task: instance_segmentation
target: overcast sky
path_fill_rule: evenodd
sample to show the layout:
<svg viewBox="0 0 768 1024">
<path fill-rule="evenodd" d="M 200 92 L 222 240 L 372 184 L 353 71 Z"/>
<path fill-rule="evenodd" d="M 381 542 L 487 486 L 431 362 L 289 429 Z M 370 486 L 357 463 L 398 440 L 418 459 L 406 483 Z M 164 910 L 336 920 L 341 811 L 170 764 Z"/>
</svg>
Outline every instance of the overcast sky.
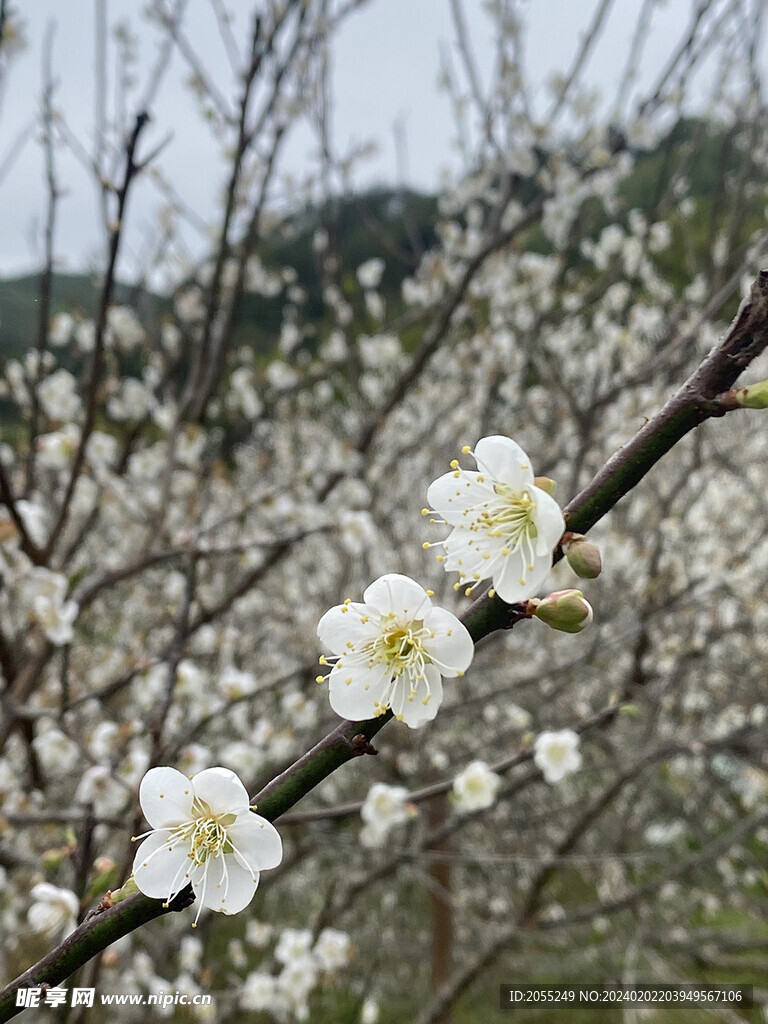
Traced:
<svg viewBox="0 0 768 1024">
<path fill-rule="evenodd" d="M 338 152 L 369 139 L 378 142 L 378 151 L 357 173 L 358 184 L 394 183 L 401 172 L 413 187 L 435 191 L 444 170 L 458 167 L 449 101 L 437 88 L 441 49 L 456 54 L 449 0 L 371 0 L 346 23 L 334 47 L 334 141 Z M 86 153 L 92 152 L 94 104 L 94 9 L 104 0 L 36 0 L 22 5 L 28 48 L 12 62 L 2 93 L 0 112 L 0 168 L 39 112 L 42 56 L 45 27 L 54 21 L 53 62 L 57 82 L 56 103 Z M 164 169 L 185 201 L 209 220 L 225 174 L 219 156 L 184 85 L 190 71 L 176 53 L 153 112 L 148 144 L 173 134 L 161 157 Z M 30 136 L 0 181 L 0 275 L 17 274 L 39 264 L 42 247 L 42 219 L 45 199 L 42 152 Z M 530 0 L 526 50 L 527 72 L 540 97 L 551 72 L 566 70 L 594 7 L 593 0 Z M 97 202 L 92 182 L 75 156 L 62 146 L 57 152 L 58 176 L 66 194 L 61 199 L 56 248 L 61 266 L 73 270 L 84 266 L 98 251 Z M 617 82 L 641 0 L 618 0 L 590 66 L 588 80 L 600 84 L 608 100 Z M 236 90 L 208 0 L 189 0 L 185 28 L 223 92 L 232 97 Z M 690 16 L 689 0 L 671 0 L 658 11 L 641 80 L 649 83 L 672 39 L 678 37 Z M 157 55 L 158 35 L 140 16 L 143 5 L 130 0 L 104 1 L 110 24 L 126 20 L 140 39 L 139 81 Z M 137 255 L 155 228 L 160 199 L 147 183 L 135 191 L 128 246 Z M 466 0 L 467 19 L 481 71 L 492 65 L 491 28 L 480 0 Z M 286 152 L 285 168 L 300 175 L 317 143 L 307 130 L 297 132 Z M 392 127 L 402 121 L 407 145 L 407 165 L 397 161 Z M 237 30 L 245 32 L 252 3 L 229 1 L 228 6 L 238 13 Z M 107 104 L 114 111 L 115 80 L 111 75 Z M 204 240 L 191 241 L 202 253 Z"/>
</svg>

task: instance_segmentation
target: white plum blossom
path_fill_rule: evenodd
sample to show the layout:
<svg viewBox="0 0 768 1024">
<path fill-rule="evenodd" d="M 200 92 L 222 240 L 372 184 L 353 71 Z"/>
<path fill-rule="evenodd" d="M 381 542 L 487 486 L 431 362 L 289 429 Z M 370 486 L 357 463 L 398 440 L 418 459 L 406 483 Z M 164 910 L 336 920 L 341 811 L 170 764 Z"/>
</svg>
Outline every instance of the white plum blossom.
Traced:
<svg viewBox="0 0 768 1024">
<path fill-rule="evenodd" d="M 108 816 L 121 812 L 126 802 L 126 788 L 115 779 L 107 766 L 102 764 L 94 764 L 85 770 L 81 778 L 75 793 L 74 799 L 76 803 L 92 805 L 94 812 L 101 815 Z"/>
<path fill-rule="evenodd" d="M 343 362 L 348 356 L 348 347 L 344 333 L 338 329 L 334 329 L 320 347 L 320 355 L 324 362 L 330 363 Z"/>
<path fill-rule="evenodd" d="M 285 995 L 296 1018 L 300 1021 L 309 1020 L 309 1011 L 307 1003 L 308 996 L 317 983 L 317 967 L 312 957 L 308 956 L 302 959 L 294 960 L 285 965 L 277 979 L 278 990 Z"/>
<path fill-rule="evenodd" d="M 384 301 L 378 292 L 366 291 L 364 298 L 366 311 L 371 318 L 375 320 L 382 320 L 384 316 L 386 307 Z"/>
<path fill-rule="evenodd" d="M 16 508 L 27 532 L 32 541 L 39 546 L 43 545 L 47 538 L 47 530 L 46 526 L 47 514 L 44 508 L 38 503 L 24 499 L 19 499 L 16 503 Z"/>
<path fill-rule="evenodd" d="M 668 248 L 671 243 L 671 230 L 669 224 L 665 222 L 657 222 L 650 226 L 648 241 L 648 248 L 651 253 L 658 253 Z"/>
<path fill-rule="evenodd" d="M 493 805 L 501 780 L 500 776 L 492 771 L 484 761 L 477 760 L 472 762 L 454 779 L 452 791 L 455 809 L 460 813 L 470 813 L 474 811 L 485 809 Z"/>
<path fill-rule="evenodd" d="M 643 834 L 645 841 L 652 845 L 664 845 L 674 843 L 686 833 L 687 829 L 685 822 L 679 819 L 668 822 L 655 822 L 647 826 Z"/>
<path fill-rule="evenodd" d="M 539 734 L 534 743 L 534 762 L 542 772 L 546 781 L 551 784 L 557 783 L 570 774 L 577 771 L 581 767 L 582 757 L 579 748 L 580 738 L 571 728 L 557 731 L 546 731 Z"/>
<path fill-rule="evenodd" d="M 329 928 L 324 928 L 319 935 L 312 951 L 313 957 L 322 970 L 329 971 L 334 971 L 346 966 L 349 962 L 351 954 L 351 942 L 348 934 L 337 929 Z"/>
<path fill-rule="evenodd" d="M 256 948 L 264 948 L 270 940 L 273 932 L 273 925 L 253 919 L 249 919 L 246 925 L 246 942 L 250 945 Z"/>
<path fill-rule="evenodd" d="M 150 412 L 154 405 L 154 397 L 141 381 L 134 378 L 125 378 L 122 382 L 119 394 L 115 395 L 110 398 L 107 406 L 109 415 L 115 420 L 128 421 L 139 421 Z"/>
<path fill-rule="evenodd" d="M 112 721 L 101 721 L 95 727 L 91 735 L 88 746 L 93 757 L 100 761 L 108 760 L 115 747 L 120 730 L 118 724 Z"/>
<path fill-rule="evenodd" d="M 204 946 L 201 940 L 196 936 L 190 935 L 186 935 L 181 938 L 179 946 L 179 963 L 181 968 L 188 973 L 193 973 L 199 969 L 204 953 Z"/>
<path fill-rule="evenodd" d="M 536 485 L 528 456 L 512 439 L 501 436 L 481 438 L 473 453 L 479 471 L 467 471 L 460 468 L 457 459 L 452 462 L 452 470 L 429 485 L 428 497 L 431 507 L 453 531 L 438 545 L 428 544 L 424 547 L 442 546 L 444 554 L 437 557 L 446 571 L 459 571 L 460 581 L 470 580 L 469 593 L 482 580 L 491 579 L 496 594 L 509 604 L 531 598 L 551 570 L 552 550 L 564 532 L 565 522 L 561 509 L 551 496 Z M 472 450 L 465 446 L 464 454 Z"/>
<path fill-rule="evenodd" d="M 516 704 L 512 703 L 504 707 L 504 713 L 512 728 L 519 730 L 529 729 L 532 719 L 530 712 Z"/>
<path fill-rule="evenodd" d="M 252 673 L 239 670 L 234 665 L 227 665 L 222 670 L 218 682 L 218 690 L 229 700 L 235 700 L 253 692 L 257 685 L 256 680 Z"/>
<path fill-rule="evenodd" d="M 77 897 L 72 891 L 43 882 L 32 887 L 31 894 L 34 901 L 28 910 L 28 921 L 33 930 L 50 938 L 61 933 L 68 934 L 76 927 L 79 904 Z"/>
<path fill-rule="evenodd" d="M 75 378 L 66 370 L 61 369 L 46 377 L 41 383 L 38 389 L 38 398 L 45 413 L 51 420 L 64 421 L 73 420 L 79 413 L 81 406 L 81 401 L 77 393 Z"/>
<path fill-rule="evenodd" d="M 191 324 L 203 319 L 205 315 L 205 306 L 201 289 L 194 285 L 177 292 L 174 298 L 174 309 L 178 318 L 182 323 Z"/>
<path fill-rule="evenodd" d="M 51 320 L 49 327 L 49 335 L 48 339 L 52 347 L 62 347 L 69 343 L 74 327 L 74 320 L 71 314 L 65 312 L 54 315 Z"/>
<path fill-rule="evenodd" d="M 233 371 L 230 380 L 231 390 L 228 397 L 228 404 L 235 410 L 239 410 L 249 419 L 254 419 L 261 415 L 263 408 L 263 404 L 258 396 L 255 376 L 251 367 L 241 366 Z"/>
<path fill-rule="evenodd" d="M 273 360 L 268 366 L 266 372 L 266 378 L 268 382 L 274 389 L 279 391 L 289 389 L 295 386 L 299 382 L 299 377 L 295 370 L 288 364 L 280 360 Z"/>
<path fill-rule="evenodd" d="M 32 616 L 42 628 L 49 640 L 56 646 L 70 643 L 73 637 L 73 625 L 79 611 L 78 604 L 71 600 L 65 600 L 68 582 L 64 576 L 41 567 L 35 567 L 24 585 L 27 599 L 30 603 Z"/>
<path fill-rule="evenodd" d="M 93 431 L 88 440 L 86 451 L 88 458 L 93 465 L 98 467 L 111 466 L 117 461 L 118 451 L 118 443 L 115 437 L 102 431 Z"/>
<path fill-rule="evenodd" d="M 37 733 L 32 742 L 34 749 L 44 768 L 49 774 L 60 776 L 72 770 L 77 763 L 81 752 L 79 747 L 72 739 L 55 727 L 51 726 Z"/>
<path fill-rule="evenodd" d="M 74 634 L 73 625 L 79 610 L 77 603 L 71 600 L 61 603 L 41 594 L 33 601 L 33 611 L 35 619 L 41 626 L 46 636 L 54 645 L 59 646 L 71 643 Z"/>
<path fill-rule="evenodd" d="M 115 344 L 124 352 L 129 352 L 141 344 L 145 336 L 145 331 L 133 310 L 129 307 L 123 306 L 111 306 L 108 311 L 107 322 L 109 342 Z"/>
<path fill-rule="evenodd" d="M 363 603 L 354 603 L 349 599 L 325 612 L 318 625 L 318 638 L 336 656 L 331 659 L 321 658 L 321 665 L 332 665 L 329 676 L 330 702 L 334 711 L 343 717 L 358 721 L 384 715 L 390 708 L 396 717 L 415 729 L 434 718 L 442 701 L 442 677 L 462 676 L 471 662 L 474 651 L 472 639 L 463 624 L 450 612 L 432 605 L 429 594 L 414 580 L 399 574 L 385 574 L 365 590 Z"/>
<path fill-rule="evenodd" d="M 339 538 L 341 545 L 348 554 L 357 555 L 368 549 L 376 542 L 378 534 L 372 516 L 365 510 L 354 511 L 345 509 L 341 513 L 339 520 Z"/>
<path fill-rule="evenodd" d="M 388 785 L 384 783 L 375 783 L 370 789 L 361 809 L 361 816 L 365 825 L 360 834 L 360 843 L 367 848 L 381 848 L 384 844 L 391 828 L 403 823 L 416 813 L 415 808 L 407 803 L 409 795 L 408 790 L 403 787 Z"/>
<path fill-rule="evenodd" d="M 280 701 L 281 710 L 286 720 L 290 722 L 294 729 L 306 729 L 312 727 L 317 719 L 317 707 L 315 702 L 307 699 L 304 694 L 296 690 L 290 690 L 283 695 Z"/>
<path fill-rule="evenodd" d="M 234 772 L 221 767 L 207 768 L 189 779 L 173 767 L 150 768 L 140 784 L 139 797 L 144 816 L 152 827 L 134 860 L 133 878 L 144 895 L 169 901 L 190 883 L 199 901 L 196 922 L 203 907 L 227 914 L 236 914 L 249 904 L 257 888 L 260 871 L 278 866 L 282 858 L 282 845 L 279 834 L 271 823 L 251 812 L 247 791 Z"/>
<path fill-rule="evenodd" d="M 291 355 L 300 344 L 303 337 L 301 329 L 292 321 L 284 321 L 281 327 L 280 337 L 278 345 L 278 350 L 282 355 L 287 357 Z"/>
<path fill-rule="evenodd" d="M 378 1024 L 380 1017 L 380 1011 L 378 1002 L 370 996 L 365 999 L 361 1008 L 360 1016 L 359 1020 L 361 1024 Z"/>
<path fill-rule="evenodd" d="M 368 289 L 378 288 L 385 266 L 384 260 L 375 257 L 367 260 L 358 266 L 356 273 L 358 280 L 363 288 Z"/>
<path fill-rule="evenodd" d="M 315 233 L 312 240 L 312 246 L 314 251 L 319 253 L 325 251 L 328 247 L 330 239 L 327 231 L 323 228 L 319 228 Z"/>
<path fill-rule="evenodd" d="M 277 981 L 273 976 L 265 972 L 251 972 L 246 978 L 239 995 L 239 1002 L 243 1009 L 254 1011 L 267 1011 L 275 1009 L 277 1004 L 281 1001 L 277 991 Z"/>
<path fill-rule="evenodd" d="M 66 594 L 67 586 L 66 577 L 59 573 L 54 572 L 41 566 L 35 566 L 24 581 L 24 594 L 27 601 L 31 603 L 38 597 L 44 596 L 56 601 L 63 601 Z"/>
<path fill-rule="evenodd" d="M 93 351 L 95 344 L 95 337 L 96 333 L 94 321 L 90 319 L 86 319 L 78 323 L 75 329 L 75 340 L 81 352 L 85 353 Z"/>
<path fill-rule="evenodd" d="M 361 360 L 364 366 L 369 369 L 383 369 L 393 364 L 400 357 L 402 349 L 399 338 L 393 334 L 382 334 L 370 337 L 366 335 L 361 335 L 358 341 Z"/>
<path fill-rule="evenodd" d="M 36 443 L 38 454 L 38 462 L 41 467 L 54 470 L 61 470 L 67 468 L 77 449 L 80 437 L 79 428 L 73 424 L 69 424 L 62 430 L 42 435 L 37 438 Z"/>
<path fill-rule="evenodd" d="M 275 959 L 282 964 L 288 964 L 298 960 L 302 960 L 309 956 L 312 945 L 312 932 L 308 929 L 289 929 L 282 931 L 274 953 Z"/>
</svg>

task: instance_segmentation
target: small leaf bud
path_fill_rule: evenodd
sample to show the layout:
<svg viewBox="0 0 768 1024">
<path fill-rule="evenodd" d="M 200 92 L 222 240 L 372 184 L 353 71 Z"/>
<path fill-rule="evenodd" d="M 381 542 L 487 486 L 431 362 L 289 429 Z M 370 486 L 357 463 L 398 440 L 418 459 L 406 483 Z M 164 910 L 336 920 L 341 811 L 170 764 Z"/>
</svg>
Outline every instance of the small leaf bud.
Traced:
<svg viewBox="0 0 768 1024">
<path fill-rule="evenodd" d="M 121 902 L 127 898 L 136 894 L 139 890 L 132 876 L 118 889 L 110 892 L 110 901 L 111 905 Z"/>
<path fill-rule="evenodd" d="M 550 594 L 545 598 L 539 601 L 533 614 L 551 628 L 570 633 L 576 633 L 582 631 L 593 619 L 593 610 L 580 591 L 571 589 Z"/>
<path fill-rule="evenodd" d="M 619 713 L 624 716 L 630 718 L 638 718 L 641 714 L 640 708 L 635 704 L 623 704 L 619 709 Z"/>
<path fill-rule="evenodd" d="M 732 393 L 737 406 L 744 408 L 755 409 L 768 409 L 768 380 L 764 380 L 747 386 L 735 389 Z"/>
<path fill-rule="evenodd" d="M 554 497 L 556 489 L 556 482 L 551 478 L 544 476 L 538 476 L 534 478 L 534 485 L 545 492 L 552 497 Z"/>
<path fill-rule="evenodd" d="M 60 867 L 66 858 L 67 859 L 71 852 L 66 846 L 53 849 L 47 849 L 42 855 L 42 865 L 45 871 L 52 871 Z"/>
<path fill-rule="evenodd" d="M 600 575 L 602 569 L 601 556 L 598 548 L 581 535 L 576 534 L 563 547 L 567 560 L 571 568 L 580 578 L 593 579 Z"/>
</svg>

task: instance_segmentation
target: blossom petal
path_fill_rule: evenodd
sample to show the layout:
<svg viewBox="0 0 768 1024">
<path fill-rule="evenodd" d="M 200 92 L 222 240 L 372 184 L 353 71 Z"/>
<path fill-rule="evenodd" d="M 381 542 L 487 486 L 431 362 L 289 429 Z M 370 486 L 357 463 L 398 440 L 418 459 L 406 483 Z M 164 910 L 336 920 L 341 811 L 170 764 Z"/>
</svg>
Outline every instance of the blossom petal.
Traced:
<svg viewBox="0 0 768 1024">
<path fill-rule="evenodd" d="M 424 649 L 438 667 L 442 676 L 451 677 L 461 674 L 470 666 L 474 653 L 474 644 L 468 631 L 458 618 L 443 608 L 434 607 L 425 620 L 425 625 L 435 636 L 424 643 Z"/>
<path fill-rule="evenodd" d="M 235 850 L 235 856 L 241 855 L 252 869 L 259 871 L 276 867 L 281 863 L 283 854 L 282 841 L 276 828 L 264 818 L 252 812 L 239 816 L 235 823 L 228 828 L 227 835 Z"/>
<path fill-rule="evenodd" d="M 427 493 L 427 500 L 431 508 L 441 515 L 449 525 L 457 525 L 466 519 L 468 509 L 483 505 L 493 499 L 496 493 L 488 482 L 477 482 L 482 474 L 470 471 L 452 471 L 435 480 L 429 487 Z"/>
<path fill-rule="evenodd" d="M 218 907 L 210 907 L 222 913 L 230 915 L 238 913 L 247 907 L 252 900 L 259 883 L 259 871 L 252 873 L 238 864 L 233 858 L 227 857 L 228 875 L 228 882 L 225 896 L 221 896 Z"/>
<path fill-rule="evenodd" d="M 213 767 L 197 773 L 191 780 L 195 796 L 206 803 L 215 814 L 233 813 L 235 814 L 247 811 L 249 807 L 249 799 L 248 794 L 242 782 L 234 772 L 222 767 Z"/>
<path fill-rule="evenodd" d="M 354 721 L 362 721 L 375 717 L 377 709 L 375 705 L 382 702 L 387 692 L 391 677 L 389 669 L 384 665 L 377 665 L 370 669 L 366 667 L 357 668 L 335 667 L 329 675 L 329 696 L 332 709 L 342 717 Z M 346 682 L 350 677 L 353 682 Z"/>
<path fill-rule="evenodd" d="M 220 854 L 194 869 L 191 880 L 196 895 L 203 906 L 216 912 L 232 915 L 241 911 L 251 902 L 259 881 L 259 874 L 241 866 L 231 854 Z"/>
<path fill-rule="evenodd" d="M 364 594 L 365 603 L 383 614 L 393 613 L 399 618 L 406 620 L 423 617 L 431 606 L 431 602 L 424 589 L 412 579 L 404 575 L 392 573 L 384 575 L 369 585 Z"/>
<path fill-rule="evenodd" d="M 435 718 L 443 700 L 443 690 L 440 672 L 434 665 L 425 667 L 425 672 L 429 681 L 429 692 L 424 681 L 420 681 L 412 698 L 405 701 L 402 708 L 402 720 L 411 728 L 418 728 Z M 426 705 L 423 701 L 428 697 Z"/>
<path fill-rule="evenodd" d="M 551 550 L 559 540 L 565 530 L 565 520 L 561 509 L 556 500 L 540 488 L 534 488 L 537 507 L 536 512 L 536 523 L 538 534 L 536 545 L 536 554 L 542 555 Z"/>
<path fill-rule="evenodd" d="M 500 574 L 495 574 L 493 578 L 493 586 L 500 598 L 504 601 L 511 604 L 525 600 L 532 596 L 539 588 L 546 578 L 551 568 L 551 559 L 535 560 L 533 568 L 530 570 L 525 566 L 521 552 L 511 554 L 505 558 Z"/>
<path fill-rule="evenodd" d="M 186 886 L 191 862 L 189 858 L 189 844 L 180 842 L 170 848 L 168 833 L 156 832 L 146 838 L 137 851 L 133 865 L 133 877 L 139 890 L 149 897 L 167 900 Z"/>
<path fill-rule="evenodd" d="M 480 579 L 487 578 L 491 575 L 490 561 L 500 555 L 505 543 L 503 538 L 492 537 L 487 534 L 471 531 L 462 526 L 454 529 L 444 543 L 445 558 L 444 567 L 447 571 L 455 570 L 466 576 L 471 577 L 476 573 Z M 485 558 L 486 553 L 490 558 Z"/>
<path fill-rule="evenodd" d="M 142 779 L 139 790 L 139 800 L 145 817 L 152 828 L 161 828 L 180 824 L 192 818 L 193 790 L 189 778 L 174 768 L 167 766 L 159 766 L 150 769 Z"/>
<path fill-rule="evenodd" d="M 370 613 L 370 609 L 359 603 L 351 603 L 347 605 L 339 605 L 331 608 L 321 618 L 317 628 L 317 634 L 323 645 L 335 654 L 340 655 L 346 653 L 348 640 L 354 643 L 376 634 L 375 628 L 370 622 L 364 623 L 361 619 Z"/>
<path fill-rule="evenodd" d="M 479 440 L 473 452 L 480 472 L 487 473 L 516 490 L 522 490 L 533 485 L 534 476 L 528 456 L 519 445 L 510 438 L 499 435 L 493 435 Z"/>
</svg>

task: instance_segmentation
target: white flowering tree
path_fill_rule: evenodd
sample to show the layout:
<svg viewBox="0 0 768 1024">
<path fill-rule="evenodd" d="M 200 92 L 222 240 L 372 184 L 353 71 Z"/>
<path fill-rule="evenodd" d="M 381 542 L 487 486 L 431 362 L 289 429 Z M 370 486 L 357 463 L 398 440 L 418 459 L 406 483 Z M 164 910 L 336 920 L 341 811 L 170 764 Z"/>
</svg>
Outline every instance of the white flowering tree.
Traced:
<svg viewBox="0 0 768 1024">
<path fill-rule="evenodd" d="M 362 4 L 313 0 L 260 3 L 242 40 L 219 2 L 210 4 L 232 62 L 232 82 L 215 80 L 185 31 L 184 5 L 157 2 L 149 10 L 164 45 L 158 61 L 130 118 L 103 111 L 91 173 L 102 209 L 105 249 L 93 311 L 56 306 L 57 153 L 72 146 L 48 66 L 40 111 L 48 196 L 35 343 L 5 363 L 0 471 L 0 929 L 0 1021 L 45 1000 L 68 979 L 101 992 L 213 994 L 178 1011 L 209 1021 L 262 1012 L 265 1020 L 486 1020 L 502 980 L 758 980 L 765 972 L 766 747 L 764 736 L 766 434 L 759 410 L 768 405 L 763 353 L 768 341 L 768 274 L 764 270 L 767 148 L 760 77 L 761 3 L 696 4 L 682 39 L 671 39 L 656 81 L 636 78 L 658 4 L 642 3 L 619 88 L 607 106 L 583 82 L 611 4 L 600 2 L 566 72 L 538 96 L 525 78 L 523 4 L 487 3 L 497 40 L 497 67 L 482 77 L 456 0 L 456 65 L 446 62 L 443 84 L 454 104 L 463 170 L 445 190 L 426 238 L 344 192 L 352 154 L 333 152 L 328 77 L 335 29 Z M 185 226 L 195 218 L 163 171 L 162 130 L 149 119 L 172 49 L 188 63 L 200 113 L 227 155 L 209 225 L 214 251 L 199 264 L 185 259 Z M 135 189 L 150 181 L 165 203 L 158 236 L 127 301 L 118 280 Z M 301 118 L 316 132 L 321 159 L 303 183 L 281 177 L 281 149 Z M 368 249 L 346 263 L 341 200 L 368 229 Z M 0 76 L 23 32 L 17 15 L 0 0 Z M 161 268 L 174 283 L 167 299 L 150 290 Z M 294 243 L 297 267 L 274 257 Z M 689 88 L 710 103 L 686 108 Z M 120 29 L 122 59 L 136 43 Z"/>
</svg>

